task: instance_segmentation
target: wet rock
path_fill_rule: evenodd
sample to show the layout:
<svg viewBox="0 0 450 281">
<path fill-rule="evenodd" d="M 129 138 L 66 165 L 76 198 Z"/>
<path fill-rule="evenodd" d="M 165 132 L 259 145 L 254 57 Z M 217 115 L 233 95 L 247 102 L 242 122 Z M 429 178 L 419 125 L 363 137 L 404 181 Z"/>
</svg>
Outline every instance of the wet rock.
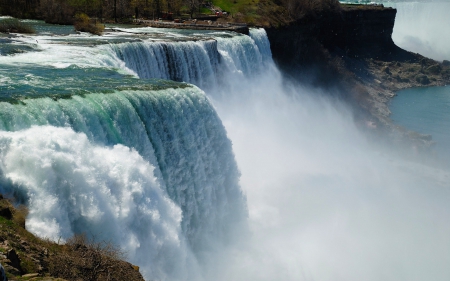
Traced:
<svg viewBox="0 0 450 281">
<path fill-rule="evenodd" d="M 442 65 L 445 66 L 450 66 L 450 61 L 446 60 L 443 60 Z"/>
</svg>

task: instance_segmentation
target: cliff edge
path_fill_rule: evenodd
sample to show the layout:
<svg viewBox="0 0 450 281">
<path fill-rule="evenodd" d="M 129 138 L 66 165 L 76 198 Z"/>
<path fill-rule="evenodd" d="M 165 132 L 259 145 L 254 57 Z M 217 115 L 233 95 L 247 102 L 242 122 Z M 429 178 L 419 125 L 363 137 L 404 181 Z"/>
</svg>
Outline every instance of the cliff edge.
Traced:
<svg viewBox="0 0 450 281">
<path fill-rule="evenodd" d="M 121 260 L 122 254 L 119 249 L 107 241 L 98 243 L 89 240 L 83 235 L 78 235 L 63 244 L 59 244 L 48 240 L 36 237 L 25 229 L 25 218 L 28 210 L 23 206 L 14 207 L 12 203 L 0 194 L 0 262 L 4 269 L 9 280 L 53 280 L 57 281 L 72 280 L 131 280 L 144 281 L 138 267 Z"/>
<path fill-rule="evenodd" d="M 340 11 L 323 12 L 314 17 L 301 17 L 287 26 L 266 29 L 271 45 L 273 59 L 282 71 L 290 78 L 315 87 L 331 89 L 345 99 L 354 105 L 364 124 L 370 123 L 375 127 L 396 135 L 402 135 L 408 138 L 413 134 L 416 141 L 427 144 L 431 141 L 429 136 L 420 136 L 394 125 L 389 118 L 390 113 L 388 105 L 389 100 L 394 97 L 396 92 L 402 89 L 413 87 L 446 85 L 450 83 L 450 63 L 446 61 L 440 62 L 406 51 L 395 45 L 392 39 L 392 35 L 395 21 L 396 9 L 381 6 L 361 5 L 341 5 Z"/>
</svg>

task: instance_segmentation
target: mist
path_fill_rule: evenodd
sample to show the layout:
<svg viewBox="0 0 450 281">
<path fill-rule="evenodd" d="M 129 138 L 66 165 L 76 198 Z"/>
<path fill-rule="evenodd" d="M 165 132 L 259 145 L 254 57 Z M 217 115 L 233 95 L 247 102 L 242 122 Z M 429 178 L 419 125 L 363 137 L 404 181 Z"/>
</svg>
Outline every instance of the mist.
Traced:
<svg viewBox="0 0 450 281">
<path fill-rule="evenodd" d="M 397 9 L 397 13 L 392 37 L 395 43 L 402 48 L 437 60 L 450 60 L 450 33 L 447 28 L 450 26 L 450 17 L 447 15 L 450 10 L 450 2 L 446 1 L 407 1 L 401 2 L 385 1 L 383 4 Z"/>
<path fill-rule="evenodd" d="M 429 166 L 418 160 L 412 161 L 408 154 L 403 156 L 393 147 L 380 144 L 364 133 L 369 129 L 359 127 L 350 107 L 333 97 L 332 93 L 308 89 L 284 81 L 276 68 L 269 62 L 262 74 L 239 83 L 235 78 L 232 91 L 212 98 L 232 142 L 237 162 L 241 172 L 241 185 L 247 197 L 250 233 L 247 237 L 244 231 L 237 243 L 218 251 L 216 261 L 207 264 L 206 280 L 448 280 L 450 273 L 448 269 L 450 245 L 450 227 L 447 222 L 450 214 L 449 172 L 443 169 Z"/>
</svg>

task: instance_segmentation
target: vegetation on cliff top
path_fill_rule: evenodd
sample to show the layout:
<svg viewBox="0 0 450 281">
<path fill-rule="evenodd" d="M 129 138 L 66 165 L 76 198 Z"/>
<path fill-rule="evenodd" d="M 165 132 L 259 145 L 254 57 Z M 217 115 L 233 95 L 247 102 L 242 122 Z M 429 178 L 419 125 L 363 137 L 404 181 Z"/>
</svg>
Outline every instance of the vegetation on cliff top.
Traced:
<svg viewBox="0 0 450 281">
<path fill-rule="evenodd" d="M 94 242 L 83 235 L 78 235 L 69 240 L 64 244 L 60 244 L 47 240 L 38 238 L 25 229 L 25 219 L 28 210 L 23 206 L 15 207 L 0 194 L 0 262 L 4 267 L 9 280 L 80 280 L 81 275 L 83 280 L 143 280 L 138 267 L 120 260 L 123 256 L 120 250 L 112 244 L 107 242 Z"/>
<path fill-rule="evenodd" d="M 12 18 L 8 18 L 6 19 L 0 20 L 0 32 L 7 33 L 11 32 L 12 33 L 35 33 L 35 30 L 29 25 L 18 20 L 19 19 Z"/>
<path fill-rule="evenodd" d="M 95 20 L 91 20 L 87 15 L 83 13 L 80 13 L 76 15 L 75 16 L 74 24 L 75 30 L 83 32 L 88 32 L 97 35 L 101 35 L 105 27 L 104 25 L 100 23 Z"/>
<path fill-rule="evenodd" d="M 210 1 L 204 0 L 0 0 L 0 15 L 9 15 L 20 18 L 27 18 L 42 19 L 49 23 L 72 24 L 76 21 L 76 15 L 82 13 L 101 22 L 105 21 L 126 22 L 136 18 L 156 19 L 161 18 L 179 18 L 195 16 L 200 16 L 205 13 L 214 14 L 214 8 L 218 8 L 228 13 L 220 20 L 230 22 L 245 22 L 252 25 L 267 26 L 278 26 L 283 25 L 306 15 L 316 15 L 323 12 L 340 10 L 339 0 L 214 0 Z"/>
</svg>

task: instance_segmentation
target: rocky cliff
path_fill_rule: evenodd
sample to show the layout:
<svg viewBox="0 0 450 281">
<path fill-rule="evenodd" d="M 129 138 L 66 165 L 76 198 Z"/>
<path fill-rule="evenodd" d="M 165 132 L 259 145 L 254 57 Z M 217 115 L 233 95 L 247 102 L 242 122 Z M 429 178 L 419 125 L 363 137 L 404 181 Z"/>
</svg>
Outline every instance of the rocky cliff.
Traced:
<svg viewBox="0 0 450 281">
<path fill-rule="evenodd" d="M 360 56 L 376 58 L 387 55 L 397 49 L 391 38 L 395 20 L 396 10 L 391 8 L 385 8 L 381 6 L 365 6 L 350 5 L 342 7 L 341 11 L 324 12 L 313 17 L 309 16 L 303 17 L 289 25 L 278 28 L 266 28 L 271 46 L 273 57 L 280 67 L 290 72 L 312 67 L 328 68 L 333 66 L 327 65 L 330 59 L 330 53 L 337 53 L 348 56 L 356 57 Z"/>
<path fill-rule="evenodd" d="M 396 13 L 395 9 L 378 6 L 356 5 L 343 5 L 340 11 L 324 12 L 314 16 L 302 17 L 289 25 L 279 28 L 266 28 L 271 45 L 273 58 L 279 67 L 287 76 L 303 83 L 317 87 L 331 89 L 354 105 L 362 124 L 371 124 L 378 128 L 382 128 L 395 135 L 397 139 L 410 139 L 411 132 L 397 128 L 389 118 L 390 113 L 388 103 L 398 90 L 411 87 L 441 85 L 450 84 L 450 63 L 445 62 L 441 63 L 404 50 L 394 44 L 392 37 Z M 420 142 L 428 142 L 429 137 L 414 137 Z M 398 137 L 399 133 L 407 138 Z"/>
<path fill-rule="evenodd" d="M 329 32 L 327 38 L 321 38 L 327 48 L 338 47 L 347 51 L 351 52 L 368 53 L 365 51 L 369 48 L 372 53 L 389 52 L 396 48 L 391 37 L 393 30 L 396 14 L 396 10 L 391 8 L 385 8 L 378 6 L 366 6 L 362 7 L 358 6 L 347 6 L 342 9 L 341 19 L 336 26 L 330 27 L 323 27 L 331 30 L 335 34 Z"/>
<path fill-rule="evenodd" d="M 5 269 L 6 274 L 9 280 L 46 280 L 50 281 L 79 280 L 129 280 L 144 281 L 138 267 L 121 260 L 121 250 L 106 241 L 98 243 L 91 241 L 82 235 L 75 236 L 64 244 L 57 243 L 44 239 L 37 238 L 25 229 L 25 218 L 28 210 L 23 206 L 15 207 L 0 194 L 0 263 Z"/>
</svg>

